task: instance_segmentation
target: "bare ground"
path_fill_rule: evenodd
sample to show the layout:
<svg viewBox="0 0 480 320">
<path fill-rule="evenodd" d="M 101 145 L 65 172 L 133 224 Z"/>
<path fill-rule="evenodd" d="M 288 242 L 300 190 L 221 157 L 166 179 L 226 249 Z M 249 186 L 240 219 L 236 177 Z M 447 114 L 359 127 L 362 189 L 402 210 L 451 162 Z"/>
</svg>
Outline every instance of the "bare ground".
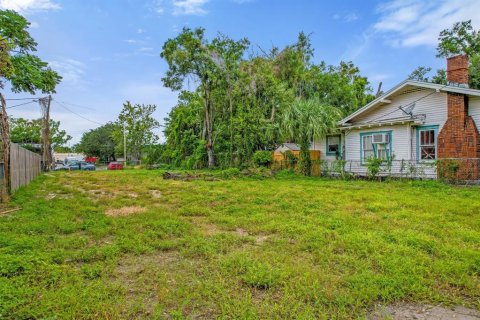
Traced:
<svg viewBox="0 0 480 320">
<path fill-rule="evenodd" d="M 475 320 L 480 319 L 480 312 L 476 310 L 467 308 L 462 306 L 454 306 L 450 308 L 438 306 L 418 304 L 401 303 L 388 306 L 380 306 L 367 317 L 367 319 L 372 320 L 390 319 L 397 320 L 417 319 L 418 320 L 448 320 L 452 319 L 465 320 Z"/>
</svg>

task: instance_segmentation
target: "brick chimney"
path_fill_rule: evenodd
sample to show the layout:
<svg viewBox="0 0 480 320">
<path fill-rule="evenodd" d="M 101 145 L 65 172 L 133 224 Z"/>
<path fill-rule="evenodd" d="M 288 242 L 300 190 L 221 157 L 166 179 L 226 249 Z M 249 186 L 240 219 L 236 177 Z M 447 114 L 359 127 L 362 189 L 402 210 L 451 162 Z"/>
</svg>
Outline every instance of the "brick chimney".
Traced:
<svg viewBox="0 0 480 320">
<path fill-rule="evenodd" d="M 472 117 L 468 115 L 468 96 L 463 94 L 447 92 L 447 103 L 448 107 L 447 114 L 447 120 L 440 132 L 438 138 L 438 149 L 437 153 L 439 159 L 445 158 L 464 159 L 480 158 L 480 134 Z M 447 79 L 450 85 L 464 87 L 468 87 L 468 57 L 463 55 L 447 58 Z M 459 160 L 460 166 L 457 176 L 460 179 L 479 179 L 479 160 Z"/>
<path fill-rule="evenodd" d="M 463 87 L 468 87 L 468 69 L 469 61 L 467 55 L 459 55 L 447 59 L 447 80 L 450 85 L 462 86 Z"/>
</svg>

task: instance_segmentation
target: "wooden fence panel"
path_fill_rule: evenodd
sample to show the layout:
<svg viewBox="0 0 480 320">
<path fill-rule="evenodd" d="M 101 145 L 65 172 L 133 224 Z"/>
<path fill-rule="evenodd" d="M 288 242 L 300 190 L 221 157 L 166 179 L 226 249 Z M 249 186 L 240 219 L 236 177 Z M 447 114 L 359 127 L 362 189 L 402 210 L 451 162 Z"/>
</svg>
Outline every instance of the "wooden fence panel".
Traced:
<svg viewBox="0 0 480 320">
<path fill-rule="evenodd" d="M 12 192 L 23 186 L 28 184 L 40 174 L 41 156 L 24 148 L 23 148 L 16 144 L 12 143 L 10 149 L 10 166 L 11 188 Z"/>
</svg>

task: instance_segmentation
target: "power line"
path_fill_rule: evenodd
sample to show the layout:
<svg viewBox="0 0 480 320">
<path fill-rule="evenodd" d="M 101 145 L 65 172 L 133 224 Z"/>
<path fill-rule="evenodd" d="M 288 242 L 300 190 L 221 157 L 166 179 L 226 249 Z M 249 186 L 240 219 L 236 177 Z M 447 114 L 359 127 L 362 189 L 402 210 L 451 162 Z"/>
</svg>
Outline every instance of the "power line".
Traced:
<svg viewBox="0 0 480 320">
<path fill-rule="evenodd" d="M 25 105 L 36 102 L 38 102 L 38 100 L 34 100 L 24 103 L 19 104 L 5 108 L 8 109 L 9 109 Z"/>
<path fill-rule="evenodd" d="M 79 117 L 90 122 L 100 125 L 104 125 L 104 123 L 102 123 L 92 120 L 81 115 L 73 111 L 64 105 L 60 102 L 55 100 L 52 100 L 57 103 L 56 104 L 60 106 L 66 110 Z"/>
<path fill-rule="evenodd" d="M 88 107 L 76 104 L 70 103 L 63 101 L 57 101 L 63 104 L 72 106 L 77 107 L 88 109 L 94 111 L 95 111 L 97 110 L 91 107 Z"/>
<path fill-rule="evenodd" d="M 449 85 L 443 85 L 442 87 L 427 94 L 407 104 L 405 104 L 405 106 L 409 106 L 414 104 L 432 95 L 433 94 L 438 92 L 448 86 Z M 392 111 L 375 118 L 365 123 L 366 124 L 371 123 L 377 120 L 387 116 L 391 114 L 396 112 L 402 109 L 396 109 Z"/>
<path fill-rule="evenodd" d="M 7 101 L 14 101 L 29 100 L 34 100 L 42 98 L 40 97 L 32 97 L 30 98 L 14 98 L 4 99 Z"/>
</svg>

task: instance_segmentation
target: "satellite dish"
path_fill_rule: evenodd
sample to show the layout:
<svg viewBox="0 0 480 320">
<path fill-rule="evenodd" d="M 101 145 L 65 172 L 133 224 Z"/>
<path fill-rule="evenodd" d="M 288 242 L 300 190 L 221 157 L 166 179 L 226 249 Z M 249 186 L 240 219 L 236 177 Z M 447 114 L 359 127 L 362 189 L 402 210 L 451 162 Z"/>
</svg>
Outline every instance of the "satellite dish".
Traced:
<svg viewBox="0 0 480 320">
<path fill-rule="evenodd" d="M 403 106 L 399 106 L 399 109 L 402 110 L 403 113 L 410 116 L 411 117 L 413 117 L 413 111 L 416 105 L 414 102 L 413 104 L 402 107 Z"/>
</svg>

